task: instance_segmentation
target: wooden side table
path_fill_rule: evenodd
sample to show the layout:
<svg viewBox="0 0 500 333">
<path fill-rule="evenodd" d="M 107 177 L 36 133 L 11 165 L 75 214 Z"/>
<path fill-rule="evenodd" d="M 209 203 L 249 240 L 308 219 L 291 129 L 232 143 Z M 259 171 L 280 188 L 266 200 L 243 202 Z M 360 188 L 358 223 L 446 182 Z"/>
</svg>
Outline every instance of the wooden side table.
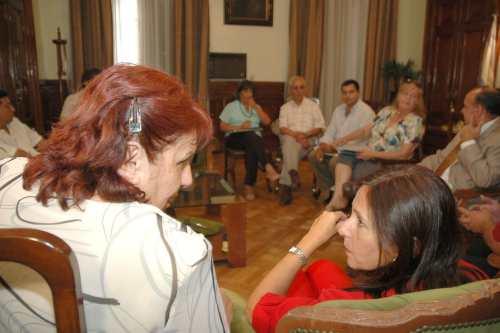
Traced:
<svg viewBox="0 0 500 333">
<path fill-rule="evenodd" d="M 215 261 L 227 260 L 232 267 L 241 267 L 246 265 L 246 201 L 235 195 L 233 190 L 219 173 L 206 172 L 196 176 L 190 189 L 181 191 L 177 199 L 167 213 L 175 215 L 176 209 L 193 207 L 205 207 L 204 211 L 200 217 L 206 218 L 219 221 L 223 223 L 224 227 L 220 233 L 207 237 L 211 242 L 213 249 L 213 256 Z M 228 246 L 227 252 L 222 250 L 222 243 L 227 240 Z"/>
<path fill-rule="evenodd" d="M 234 203 L 220 204 L 212 204 L 207 206 L 206 209 L 207 215 L 212 218 L 212 215 L 216 220 L 220 220 L 224 225 L 224 235 L 228 243 L 228 249 L 227 253 L 222 251 L 222 246 L 216 248 L 216 244 L 212 243 L 215 261 L 222 260 L 227 260 L 232 267 L 242 267 L 246 265 L 246 239 L 245 235 L 246 225 L 246 202 L 242 201 L 242 200 Z"/>
</svg>

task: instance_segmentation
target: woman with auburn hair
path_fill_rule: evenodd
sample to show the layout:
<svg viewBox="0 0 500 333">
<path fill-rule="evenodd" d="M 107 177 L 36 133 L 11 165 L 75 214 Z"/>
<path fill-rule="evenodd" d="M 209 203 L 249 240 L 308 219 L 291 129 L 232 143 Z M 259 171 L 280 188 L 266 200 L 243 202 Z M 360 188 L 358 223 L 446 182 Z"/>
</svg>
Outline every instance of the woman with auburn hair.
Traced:
<svg viewBox="0 0 500 333">
<path fill-rule="evenodd" d="M 312 305 L 326 300 L 345 299 L 367 299 L 384 297 L 421 290 L 454 286 L 467 282 L 488 278 L 484 272 L 470 263 L 460 259 L 462 252 L 462 240 L 454 197 L 445 182 L 428 169 L 418 166 L 389 168 L 365 181 L 359 190 L 353 202 L 351 215 L 340 212 L 325 212 L 316 219 L 308 232 L 268 274 L 253 291 L 247 303 L 247 314 L 257 332 L 273 332 L 280 318 L 293 308 L 303 305 Z M 347 259 L 348 275 L 334 263 L 327 260 L 316 261 L 304 270 L 301 270 L 313 252 L 338 233 L 342 237 Z"/>
<path fill-rule="evenodd" d="M 359 151 L 340 150 L 338 161 L 335 167 L 335 189 L 334 194 L 328 206 L 332 210 L 344 209 L 348 203 L 343 193 L 343 185 L 351 179 L 354 168 L 358 175 L 366 176 L 380 169 L 381 165 L 380 160 L 409 160 L 413 155 L 414 151 L 422 139 L 425 131 L 424 122 L 426 110 L 424 105 L 422 89 L 415 81 L 402 83 L 393 104 L 379 111 L 372 123 L 337 140 L 334 144 L 340 147 L 351 141 L 365 138 L 369 139 L 368 147 Z"/>
<path fill-rule="evenodd" d="M 180 188 L 192 184 L 190 161 L 194 154 L 209 141 L 212 135 L 211 121 L 207 113 L 196 105 L 180 82 L 163 72 L 143 66 L 115 65 L 104 71 L 85 88 L 77 110 L 70 117 L 56 125 L 49 137 L 40 146 L 40 154 L 28 160 L 24 158 L 3 159 L 0 163 L 0 222 L 2 228 L 35 228 L 49 232 L 65 240 L 74 251 L 80 268 L 86 326 L 89 331 L 124 332 L 150 332 L 162 330 L 184 332 L 220 332 L 229 330 L 213 267 L 210 243 L 201 235 L 196 233 L 162 211 Z M 6 330 L 19 331 L 27 322 L 37 325 L 37 331 L 55 331 L 53 311 L 47 286 L 36 276 L 15 264 L 1 263 L 0 275 L 10 288 L 0 289 L 0 319 Z"/>
</svg>

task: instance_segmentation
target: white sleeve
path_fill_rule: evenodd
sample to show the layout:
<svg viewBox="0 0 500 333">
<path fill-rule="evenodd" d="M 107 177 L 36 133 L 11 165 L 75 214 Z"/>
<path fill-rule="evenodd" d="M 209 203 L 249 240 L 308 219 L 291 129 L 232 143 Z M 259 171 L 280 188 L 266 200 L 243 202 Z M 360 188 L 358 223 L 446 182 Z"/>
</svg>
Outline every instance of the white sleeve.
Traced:
<svg viewBox="0 0 500 333">
<path fill-rule="evenodd" d="M 38 143 L 42 140 L 42 136 L 39 135 L 37 131 L 26 126 L 27 128 L 27 132 L 31 142 L 32 146 L 33 147 L 37 146 Z"/>
<path fill-rule="evenodd" d="M 337 132 L 337 123 L 335 118 L 338 108 L 336 108 L 333 113 L 329 124 L 324 134 L 320 139 L 320 143 L 331 143 L 335 140 Z"/>
<path fill-rule="evenodd" d="M 16 151 L 17 151 L 17 147 L 12 146 L 4 143 L 0 143 L 0 159 L 1 159 L 14 156 Z"/>
<path fill-rule="evenodd" d="M 282 128 L 289 128 L 288 118 L 287 114 L 288 115 L 287 109 L 284 104 L 280 109 L 279 116 L 279 127 Z"/>
<path fill-rule="evenodd" d="M 313 115 L 314 119 L 314 128 L 320 128 L 324 129 L 325 127 L 325 123 L 322 112 L 318 105 L 315 105 L 314 107 L 314 111 Z"/>
<path fill-rule="evenodd" d="M 35 147 L 42 139 L 42 137 L 36 131 L 20 121 L 14 117 L 13 122 L 15 121 L 15 126 L 16 126 L 22 130 L 25 134 L 29 139 L 31 146 L 31 148 Z"/>
</svg>

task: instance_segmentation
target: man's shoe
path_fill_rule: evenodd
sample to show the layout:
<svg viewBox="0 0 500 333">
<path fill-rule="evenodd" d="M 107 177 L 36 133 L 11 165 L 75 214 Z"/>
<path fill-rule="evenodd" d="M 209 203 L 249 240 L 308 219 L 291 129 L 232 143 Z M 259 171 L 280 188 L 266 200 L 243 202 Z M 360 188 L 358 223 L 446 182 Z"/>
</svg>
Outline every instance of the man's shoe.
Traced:
<svg viewBox="0 0 500 333">
<path fill-rule="evenodd" d="M 300 178 L 298 173 L 297 170 L 291 170 L 290 169 L 289 174 L 291 178 L 292 186 L 291 186 L 293 190 L 300 188 Z"/>
<path fill-rule="evenodd" d="M 292 191 L 290 186 L 285 185 L 281 184 L 283 185 L 280 185 L 279 198 L 279 203 L 284 206 L 287 205 L 291 204 L 292 200 Z"/>
</svg>

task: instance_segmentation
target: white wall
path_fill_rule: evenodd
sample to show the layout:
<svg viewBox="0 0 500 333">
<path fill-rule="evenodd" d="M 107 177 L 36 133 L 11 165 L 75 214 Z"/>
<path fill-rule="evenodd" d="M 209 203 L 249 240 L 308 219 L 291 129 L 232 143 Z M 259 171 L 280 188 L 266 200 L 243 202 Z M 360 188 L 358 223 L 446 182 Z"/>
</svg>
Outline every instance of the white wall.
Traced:
<svg viewBox="0 0 500 333">
<path fill-rule="evenodd" d="M 422 69 L 422 58 L 425 28 L 426 8 L 427 0 L 400 0 L 399 5 L 398 27 L 397 48 L 397 60 L 400 61 L 405 62 L 409 59 L 413 59 L 415 62 L 415 69 Z"/>
<path fill-rule="evenodd" d="M 70 13 L 69 4 L 69 0 L 33 0 L 33 9 L 35 33 L 37 49 L 37 56 L 39 73 L 39 78 L 43 80 L 50 79 L 57 79 L 57 58 L 56 45 L 51 41 L 57 38 L 57 28 L 60 27 L 62 38 L 67 40 L 66 50 L 68 61 L 67 70 L 71 69 Z"/>
<path fill-rule="evenodd" d="M 275 0 L 273 11 L 273 27 L 255 26 L 231 25 L 224 25 L 224 0 L 209 0 L 210 16 L 210 52 L 247 53 L 247 78 L 256 81 L 287 81 L 289 49 L 288 51 L 289 35 L 289 12 L 290 0 Z"/>
<path fill-rule="evenodd" d="M 290 0 L 274 0 L 274 7 L 273 27 L 233 25 L 224 25 L 224 0 L 209 0 L 210 16 L 210 52 L 224 52 L 247 53 L 247 78 L 256 81 L 286 81 L 288 69 L 289 15 Z M 56 48 L 52 41 L 57 36 L 57 27 L 61 28 L 62 38 L 68 41 L 66 48 L 68 60 L 67 69 L 71 71 L 71 48 L 69 0 L 33 0 L 33 9 L 39 73 L 40 79 L 57 79 L 57 63 Z M 426 4 L 427 0 L 400 0 L 399 8 L 397 60 L 406 61 L 410 58 L 414 60 L 417 69 L 421 69 L 425 21 Z"/>
</svg>

